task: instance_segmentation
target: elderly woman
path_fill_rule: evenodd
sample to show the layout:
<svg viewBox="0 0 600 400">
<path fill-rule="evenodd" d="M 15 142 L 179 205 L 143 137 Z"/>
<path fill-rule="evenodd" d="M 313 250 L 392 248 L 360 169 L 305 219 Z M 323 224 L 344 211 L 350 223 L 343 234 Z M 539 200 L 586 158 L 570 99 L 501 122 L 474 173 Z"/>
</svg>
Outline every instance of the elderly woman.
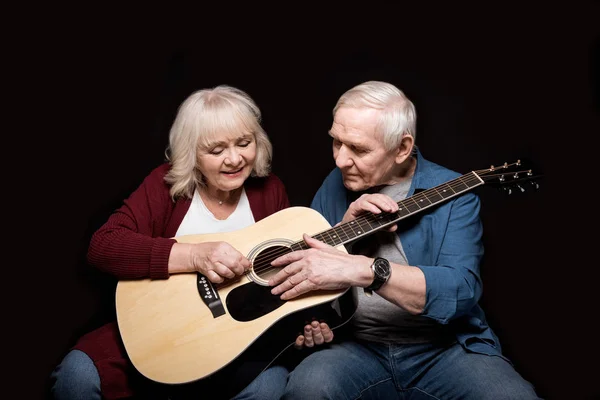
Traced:
<svg viewBox="0 0 600 400">
<path fill-rule="evenodd" d="M 290 205 L 282 182 L 270 172 L 272 145 L 260 124 L 261 113 L 254 101 L 244 91 L 228 86 L 219 86 L 212 89 L 199 90 L 188 97 L 181 105 L 170 132 L 167 162 L 153 170 L 123 204 L 93 236 L 90 243 L 88 258 L 91 264 L 121 280 L 146 278 L 167 280 L 171 274 L 199 272 L 215 283 L 241 275 L 250 267 L 250 260 L 226 242 L 196 243 L 178 243 L 173 237 L 191 234 L 223 232 L 242 229 Z M 117 323 L 113 322 L 87 334 L 78 341 L 52 373 L 52 393 L 56 399 L 77 399 L 124 398 L 142 394 L 139 390 L 152 384 L 137 373 L 128 359 L 119 334 Z M 267 399 L 279 397 L 285 386 L 288 370 L 282 366 L 274 365 L 264 371 L 236 397 Z M 323 331 L 315 331 L 321 341 L 331 341 L 334 333 L 324 324 Z M 299 337 L 296 343 L 302 343 L 305 338 Z"/>
</svg>

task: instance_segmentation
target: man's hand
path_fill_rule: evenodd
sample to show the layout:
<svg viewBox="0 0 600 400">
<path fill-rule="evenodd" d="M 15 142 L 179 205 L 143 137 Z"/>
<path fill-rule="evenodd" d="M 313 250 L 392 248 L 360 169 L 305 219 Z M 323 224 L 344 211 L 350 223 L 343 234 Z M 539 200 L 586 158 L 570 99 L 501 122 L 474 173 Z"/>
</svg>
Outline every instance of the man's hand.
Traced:
<svg viewBox="0 0 600 400">
<path fill-rule="evenodd" d="M 360 263 L 356 263 L 356 256 L 349 255 L 309 236 L 310 235 L 303 234 L 304 241 L 312 248 L 305 250 L 295 251 L 284 255 L 272 261 L 272 265 L 277 267 L 286 266 L 269 280 L 269 285 L 274 287 L 270 292 L 275 295 L 281 294 L 281 299 L 286 300 L 296 297 L 313 290 L 336 290 L 349 287 L 355 282 L 350 279 L 352 269 L 361 267 Z"/>
<path fill-rule="evenodd" d="M 379 214 L 382 212 L 386 212 L 390 213 L 398 211 L 399 207 L 397 203 L 389 196 L 382 194 L 363 194 L 358 199 L 351 203 L 342 220 L 340 223 L 345 223 L 357 218 L 357 217 L 366 212 L 371 212 L 375 214 Z M 387 229 L 389 232 L 393 232 L 397 230 L 397 225 L 393 224 Z"/>
<path fill-rule="evenodd" d="M 294 346 L 297 349 L 301 349 L 305 346 L 311 348 L 316 345 L 320 345 L 324 343 L 328 343 L 332 341 L 334 337 L 334 333 L 329 327 L 327 323 L 323 322 L 314 321 L 310 324 L 305 325 L 303 334 L 299 335 L 296 340 Z"/>
</svg>

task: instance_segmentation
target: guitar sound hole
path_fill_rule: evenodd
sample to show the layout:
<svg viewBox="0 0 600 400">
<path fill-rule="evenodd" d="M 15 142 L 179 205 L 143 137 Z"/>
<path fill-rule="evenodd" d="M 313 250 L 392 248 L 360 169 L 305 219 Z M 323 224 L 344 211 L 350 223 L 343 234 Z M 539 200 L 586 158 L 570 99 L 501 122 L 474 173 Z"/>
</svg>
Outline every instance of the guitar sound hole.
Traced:
<svg viewBox="0 0 600 400">
<path fill-rule="evenodd" d="M 253 265 L 253 269 L 255 274 L 262 279 L 267 281 L 278 272 L 282 269 L 271 265 L 271 262 L 277 258 L 283 255 L 292 252 L 290 248 L 283 246 L 272 246 L 274 247 L 269 247 L 261 251 L 254 260 Z"/>
<path fill-rule="evenodd" d="M 269 313 L 278 308 L 285 303 L 279 296 L 271 294 L 272 287 L 260 285 L 253 282 L 242 285 L 232 290 L 227 296 L 226 300 L 227 308 L 232 318 L 239 321 L 251 321 Z M 271 262 L 282 255 L 291 252 L 290 248 L 283 246 L 274 246 L 263 249 L 255 258 L 253 264 L 254 273 L 262 279 L 267 280 L 281 269 L 271 266 Z"/>
</svg>

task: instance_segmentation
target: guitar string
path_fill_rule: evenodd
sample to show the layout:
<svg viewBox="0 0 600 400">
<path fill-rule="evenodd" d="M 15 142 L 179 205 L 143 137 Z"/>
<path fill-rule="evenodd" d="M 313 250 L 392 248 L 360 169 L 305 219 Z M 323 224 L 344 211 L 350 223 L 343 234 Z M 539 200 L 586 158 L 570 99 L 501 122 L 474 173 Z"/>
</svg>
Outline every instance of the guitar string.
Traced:
<svg viewBox="0 0 600 400">
<path fill-rule="evenodd" d="M 446 186 L 450 187 L 456 195 L 456 189 L 466 185 L 467 189 L 463 189 L 458 193 L 469 190 L 476 186 L 469 186 L 474 182 L 479 182 L 478 177 L 485 181 L 489 181 L 489 178 L 495 178 L 506 174 L 495 174 L 482 177 L 479 173 L 492 172 L 488 170 L 480 170 L 485 172 L 476 171 L 477 177 L 470 173 L 465 175 L 447 183 L 431 188 L 396 203 L 402 206 L 404 202 L 416 201 L 420 201 L 424 198 L 432 204 L 429 198 L 430 194 L 439 195 L 442 199 L 446 199 L 438 192 Z M 330 245 L 338 246 L 344 242 L 336 243 L 333 239 L 331 244 L 325 237 L 325 233 L 332 240 L 330 232 L 334 232 L 334 237 L 340 237 L 339 231 L 345 235 L 348 240 L 357 234 L 353 226 L 358 225 L 359 229 L 362 228 L 364 221 L 370 226 L 369 232 L 382 227 L 380 225 L 374 229 L 370 222 L 376 223 L 376 218 L 382 219 L 387 214 L 366 214 L 346 223 L 329 229 L 320 233 L 314 234 L 312 238 L 322 237 L 320 240 Z M 279 246 L 270 248 L 277 250 L 272 251 L 268 250 L 265 252 L 261 253 L 262 259 L 267 261 L 261 261 L 253 266 L 254 272 L 259 273 L 267 272 L 270 270 L 279 268 L 271 265 L 271 261 L 283 255 L 295 251 L 288 247 Z M 301 249 L 306 249 L 302 241 L 291 244 L 301 246 Z M 388 213 L 387 217 L 398 216 L 398 212 L 394 213 Z M 405 215 L 404 217 L 408 216 L 414 213 L 412 210 L 410 213 Z M 359 235 L 364 233 L 359 230 Z M 519 171 L 519 173 L 528 171 Z M 420 207 L 417 211 L 423 208 Z"/>
<path fill-rule="evenodd" d="M 467 175 L 417 194 L 396 203 L 407 208 L 409 207 L 401 203 L 413 201 L 419 208 L 416 212 L 422 208 L 416 202 L 426 198 L 431 205 L 427 192 L 431 191 L 430 193 L 439 196 L 443 199 L 445 198 L 437 191 L 442 190 L 444 186 L 450 187 L 455 195 L 456 193 L 455 189 L 466 185 L 468 189 L 472 188 L 468 184 L 479 181 L 471 174 Z M 371 221 L 374 223 L 378 221 L 372 219 L 377 218 L 382 219 L 378 216 L 387 216 L 384 214 L 369 214 L 360 216 L 353 220 L 312 236 L 312 237 L 329 235 L 331 240 L 330 232 L 335 231 L 337 236 L 341 236 L 337 232 L 341 230 L 341 233 L 345 234 L 347 239 L 351 238 L 350 233 L 356 236 L 356 230 L 351 226 L 356 225 L 362 226 L 365 221 L 372 229 Z M 294 251 L 288 247 L 277 246 L 270 248 L 275 250 L 261 253 L 262 259 L 269 258 L 264 262 L 260 262 L 253 267 L 254 272 L 261 273 L 278 268 L 271 265 L 271 261 L 285 254 Z M 397 212 L 393 213 L 386 213 L 388 218 L 392 216 L 397 216 Z M 292 245 L 296 244 L 303 246 L 302 242 L 297 242 Z M 359 234 L 365 233 L 359 230 Z M 333 244 L 336 246 L 343 243 Z M 415 212 L 410 212 L 407 216 Z M 376 229 L 383 225 L 379 225 Z M 326 243 L 330 244 L 326 239 Z"/>
<path fill-rule="evenodd" d="M 412 200 L 421 200 L 424 198 L 431 202 L 428 197 L 428 193 L 435 193 L 445 199 L 439 194 L 439 190 L 446 186 L 453 190 L 466 184 L 468 189 L 463 191 L 468 191 L 476 186 L 469 186 L 470 183 L 479 182 L 478 178 L 486 182 L 492 179 L 499 178 L 505 175 L 524 173 L 531 173 L 531 170 L 515 171 L 517 172 L 506 171 L 501 173 L 489 175 L 485 175 L 496 170 L 487 169 L 471 172 L 446 183 L 434 187 L 402 200 L 396 204 L 403 205 L 402 203 Z M 262 259 L 266 259 L 266 262 L 261 262 L 253 266 L 253 270 L 257 273 L 263 273 L 273 269 L 279 268 L 271 265 L 272 260 L 290 252 L 295 251 L 288 247 L 277 246 L 275 251 L 268 250 L 260 254 Z M 329 235 L 329 232 L 337 232 L 341 230 L 349 239 L 348 231 L 355 234 L 354 229 L 350 226 L 351 222 L 361 225 L 365 221 L 372 229 L 372 224 L 368 221 L 384 214 L 366 214 L 366 215 L 358 217 L 356 219 L 313 235 L 312 237 L 322 236 L 324 239 L 324 234 Z M 301 249 L 305 249 L 302 241 L 291 244 L 301 246 Z M 393 215 L 398 213 L 389 213 L 388 218 Z M 334 241 L 333 245 L 338 246 L 344 242 L 336 244 Z M 515 174 L 512 181 L 517 180 Z M 404 216 L 410 216 L 413 212 Z"/>
<path fill-rule="evenodd" d="M 455 194 L 454 189 L 466 184 L 468 190 L 473 188 L 469 185 L 474 182 L 479 182 L 478 177 L 485 181 L 491 178 L 501 177 L 505 173 L 482 176 L 482 174 L 493 172 L 493 170 L 484 170 L 474 171 L 478 175 L 474 177 L 473 173 L 469 173 L 444 184 L 439 185 L 402 200 L 396 203 L 401 206 L 403 202 L 407 202 L 419 200 L 420 201 L 424 198 L 431 203 L 428 192 L 437 194 L 443 199 L 445 198 L 438 192 L 445 186 L 450 187 Z M 368 221 L 381 216 L 385 216 L 385 214 L 367 214 L 358 217 L 352 221 L 313 235 L 313 237 L 328 235 L 332 239 L 328 232 L 336 232 L 340 230 L 346 235 L 347 239 L 350 239 L 348 232 L 355 234 L 354 228 L 350 225 L 361 225 L 365 222 L 372 228 L 371 222 L 377 221 Z M 291 249 L 286 248 L 282 251 L 280 250 L 272 254 L 268 251 L 261 254 L 264 256 L 273 256 L 272 260 L 284 254 L 291 252 Z M 271 264 L 268 261 L 267 264 L 258 264 L 253 268 L 257 272 L 263 271 L 258 267 Z M 517 172 L 511 172 L 511 174 L 524 172 L 528 171 L 519 171 Z M 398 213 L 389 213 L 388 218 L 393 215 Z M 298 242 L 291 245 L 297 244 L 302 246 L 302 242 Z M 332 244 L 336 246 L 343 243 L 337 243 Z M 380 226 L 374 229 L 380 228 Z"/>
<path fill-rule="evenodd" d="M 373 214 L 358 217 L 354 220 L 330 229 L 322 233 L 312 235 L 315 237 L 320 236 L 324 238 L 325 234 L 327 234 L 331 240 L 332 238 L 329 232 L 337 232 L 332 236 L 340 238 L 338 231 L 340 231 L 349 239 L 357 234 L 354 226 L 358 224 L 358 235 L 363 234 L 362 230 L 363 223 L 365 222 L 370 226 L 369 232 L 373 230 L 373 226 L 371 222 L 375 223 L 379 221 L 373 219 L 375 218 L 381 219 L 380 216 L 385 216 L 384 214 Z M 266 256 L 273 256 L 266 262 L 261 262 L 257 264 L 253 268 L 255 272 L 264 272 L 278 267 L 271 266 L 270 261 L 284 254 L 291 252 L 292 250 L 286 247 L 282 252 L 280 247 L 272 252 L 267 251 L 261 255 Z M 453 189 L 464 186 L 460 183 L 470 183 L 478 180 L 468 179 L 462 179 L 463 182 L 452 182 L 448 185 L 452 188 L 454 194 L 457 192 Z M 399 202 L 399 206 L 403 201 L 414 200 L 419 200 L 426 197 L 430 204 L 433 204 L 427 197 L 429 196 L 423 192 Z M 394 213 L 388 213 L 387 218 L 398 216 L 398 212 Z M 330 243 L 325 239 L 324 241 L 329 244 L 338 245 L 342 243 Z M 441 194 L 437 193 L 442 199 L 444 198 Z M 301 242 L 296 243 L 303 247 Z M 379 225 L 376 229 L 381 227 L 383 225 Z M 411 213 L 406 215 L 407 216 L 413 213 L 412 211 Z M 443 185 L 439 188 L 442 189 Z"/>
</svg>

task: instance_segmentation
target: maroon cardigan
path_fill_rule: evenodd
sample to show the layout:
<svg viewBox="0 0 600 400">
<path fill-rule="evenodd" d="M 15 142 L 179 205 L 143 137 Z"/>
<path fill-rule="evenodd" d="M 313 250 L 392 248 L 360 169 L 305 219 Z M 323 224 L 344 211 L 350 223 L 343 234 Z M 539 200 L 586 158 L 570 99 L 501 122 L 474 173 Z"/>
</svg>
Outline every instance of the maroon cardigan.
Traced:
<svg viewBox="0 0 600 400">
<path fill-rule="evenodd" d="M 169 193 L 169 185 L 163 180 L 171 165 L 165 163 L 153 170 L 123 204 L 92 237 L 88 252 L 88 260 L 90 264 L 122 280 L 143 278 L 160 279 L 168 279 L 168 260 L 171 248 L 176 242 L 173 238 L 191 204 L 191 199 L 179 199 L 173 203 Z M 127 398 L 135 394 L 134 380 L 139 380 L 139 376 L 127 358 L 115 321 L 99 328 L 83 336 L 74 347 L 90 356 L 99 372 L 103 397 L 107 399 Z M 272 174 L 265 178 L 249 178 L 244 185 L 254 218 L 256 222 L 290 205 L 284 186 L 278 177 Z"/>
</svg>

